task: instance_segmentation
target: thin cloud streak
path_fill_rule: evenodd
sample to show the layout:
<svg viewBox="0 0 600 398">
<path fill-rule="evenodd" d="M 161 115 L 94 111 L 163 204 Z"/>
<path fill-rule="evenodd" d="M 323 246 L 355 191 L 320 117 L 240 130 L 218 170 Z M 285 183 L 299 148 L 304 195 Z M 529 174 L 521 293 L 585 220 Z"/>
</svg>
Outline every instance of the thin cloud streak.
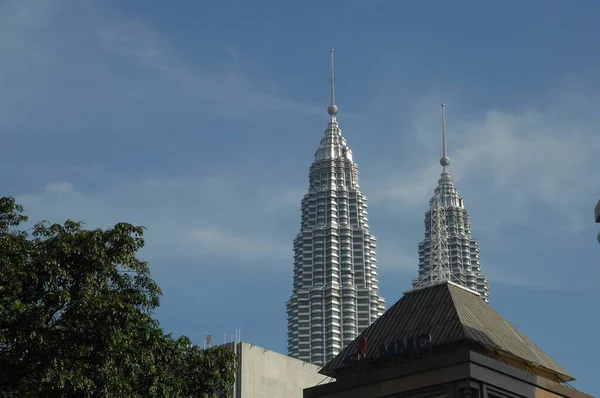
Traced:
<svg viewBox="0 0 600 398">
<path fill-rule="evenodd" d="M 33 221 L 45 219 L 61 223 L 69 218 L 84 221 L 88 228 L 108 227 L 122 221 L 143 225 L 148 229 L 145 234 L 148 245 L 145 254 L 157 259 L 178 257 L 198 261 L 208 255 L 226 261 L 244 259 L 243 264 L 269 264 L 293 259 L 291 239 L 282 241 L 280 236 L 270 225 L 268 215 L 276 219 L 279 215 L 267 210 L 268 202 L 260 195 L 246 197 L 241 208 L 235 189 L 244 182 L 219 178 L 211 178 L 195 181 L 180 178 L 168 179 L 163 177 L 149 176 L 129 185 L 121 185 L 115 190 L 96 195 L 82 193 L 68 181 L 47 184 L 41 192 L 17 196 L 17 201 L 23 205 Z"/>
<path fill-rule="evenodd" d="M 258 113 L 294 111 L 296 113 L 323 114 L 321 107 L 287 98 L 278 93 L 265 91 L 246 74 L 243 63 L 236 59 L 228 61 L 229 67 L 223 68 L 207 60 L 205 65 L 193 65 L 180 55 L 181 51 L 160 32 L 142 21 L 131 19 L 105 9 L 100 11 L 99 2 L 88 0 L 82 2 L 13 0 L 0 4 L 0 61 L 0 76 L 4 77 L 1 87 L 0 104 L 7 105 L 0 114 L 2 123 L 8 126 L 13 122 L 31 123 L 23 111 L 39 104 L 55 109 L 60 104 L 50 99 L 58 94 L 70 102 L 81 99 L 85 90 L 95 92 L 98 100 L 107 102 L 103 105 L 118 109 L 118 103 L 126 103 L 128 108 L 135 108 L 130 101 L 135 99 L 137 103 L 171 95 L 176 98 L 185 95 L 190 103 L 197 102 L 213 117 L 228 119 L 256 118 Z M 128 74 L 132 67 L 144 68 L 158 72 L 161 78 L 155 76 L 143 86 Z M 64 112 L 65 102 L 59 111 L 48 113 L 53 117 Z M 84 83 L 66 86 L 58 82 L 76 82 L 80 80 Z M 233 46 L 223 52 L 235 53 Z M 71 30 L 77 28 L 76 37 Z M 207 70 L 218 70 L 212 74 Z"/>
<path fill-rule="evenodd" d="M 160 111 L 168 128 L 177 117 L 163 109 L 178 97 L 183 107 L 192 104 L 205 113 L 177 126 L 198 124 L 186 122 L 202 117 L 243 118 L 260 123 L 262 114 L 277 114 L 279 110 L 324 116 L 324 110 L 265 89 L 244 70 L 242 47 L 222 48 L 229 66 L 214 73 L 216 53 L 203 65 L 196 65 L 186 58 L 183 50 L 150 25 L 117 14 L 101 13 L 93 0 L 79 3 L 23 1 L 4 2 L 0 9 L 0 82 L 0 122 L 2 135 L 11 134 L 23 125 L 32 140 L 58 136 L 66 129 L 117 142 L 146 142 L 155 119 L 147 119 Z M 152 256 L 184 255 L 196 259 L 212 250 L 213 256 L 239 256 L 230 250 L 206 243 L 217 236 L 228 237 L 251 256 L 268 257 L 267 251 L 290 268 L 293 260 L 289 247 L 299 227 L 300 202 L 308 186 L 271 171 L 267 180 L 262 170 L 246 168 L 225 169 L 221 175 L 196 176 L 182 168 L 167 170 L 176 155 L 163 158 L 159 166 L 170 174 L 149 176 L 151 164 L 142 165 L 137 171 L 128 163 L 109 171 L 105 160 L 87 168 L 77 165 L 79 181 L 63 169 L 53 168 L 57 161 L 43 151 L 30 157 L 43 163 L 47 188 L 36 181 L 21 199 L 37 217 L 61 221 L 70 217 L 100 226 L 124 220 L 147 225 Z M 453 177 L 473 217 L 473 232 L 489 239 L 513 227 L 515 234 L 543 213 L 546 221 L 535 228 L 575 235 L 584 232 L 589 219 L 588 203 L 595 203 L 600 172 L 594 159 L 600 148 L 600 139 L 595 130 L 600 123 L 594 112 L 587 112 L 598 99 L 574 84 L 553 99 L 563 103 L 551 107 L 542 102 L 531 108 L 512 111 L 497 109 L 481 110 L 474 116 L 456 111 L 455 101 L 447 101 L 449 143 Z M 410 126 L 382 125 L 387 119 L 373 115 L 343 115 L 348 125 L 374 120 L 381 131 L 409 130 L 400 146 L 404 153 L 389 150 L 389 167 L 374 170 L 372 165 L 387 157 L 385 152 L 371 155 L 361 147 L 358 167 L 372 178 L 361 177 L 370 205 L 370 215 L 378 214 L 380 219 L 372 224 L 375 235 L 383 237 L 378 253 L 381 270 L 417 270 L 416 247 L 422 236 L 422 218 L 439 176 L 439 101 L 417 101 L 410 119 Z M 269 145 L 271 151 L 290 151 L 284 138 Z M 505 280 L 518 280 L 519 270 L 513 267 L 505 271 L 515 275 Z M 484 270 L 489 259 L 485 246 L 481 247 Z M 133 145 L 120 156 L 129 156 L 139 150 Z M 401 231 L 402 224 L 418 225 L 418 229 Z M 76 41 L 69 29 L 82 26 Z M 515 237 L 504 237 L 508 245 L 518 244 Z M 310 164 L 291 165 L 305 172 Z M 198 164 L 205 168 L 218 166 L 198 160 Z M 155 73 L 137 80 L 146 70 Z M 74 153 L 90 150 L 73 147 Z M 99 125 L 102 131 L 86 131 Z M 70 13 L 61 13 L 69 3 Z M 134 77 L 123 71 L 135 70 Z M 165 134 L 158 142 L 171 139 Z"/>
<path fill-rule="evenodd" d="M 219 102 L 213 110 L 223 118 L 238 118 L 255 117 L 254 112 L 278 112 L 293 111 L 297 113 L 322 114 L 321 107 L 295 101 L 275 94 L 262 91 L 245 75 L 238 48 L 229 45 L 225 50 L 232 56 L 231 68 L 219 75 L 207 75 L 187 65 L 185 61 L 178 56 L 176 50 L 160 33 L 139 21 L 111 21 L 111 24 L 98 27 L 97 31 L 101 44 L 108 50 L 121 55 L 141 65 L 159 71 L 167 78 L 178 84 L 180 88 L 195 96 Z"/>
<path fill-rule="evenodd" d="M 249 256 L 255 256 L 260 257 L 267 256 L 271 258 L 289 258 L 292 254 L 292 244 L 278 243 L 273 239 L 263 238 L 250 235 L 238 235 L 228 231 L 223 231 L 220 227 L 210 226 L 206 227 L 192 229 L 189 233 L 193 243 L 198 244 L 204 250 L 209 253 L 218 254 L 224 256 L 242 257 Z"/>
<path fill-rule="evenodd" d="M 578 275 L 586 269 L 585 258 L 565 269 L 563 257 L 569 257 L 565 247 L 547 247 L 549 240 L 576 242 L 583 233 L 592 236 L 589 212 L 599 193 L 596 181 L 600 181 L 600 170 L 596 166 L 596 156 L 600 149 L 600 140 L 595 127 L 600 124 L 597 114 L 576 106 L 581 103 L 598 103 L 598 97 L 585 91 L 577 95 L 559 95 L 562 104 L 550 106 L 540 103 L 538 108 L 511 112 L 495 109 L 472 115 L 456 112 L 452 115 L 448 128 L 452 176 L 471 214 L 472 230 L 481 245 L 482 271 L 492 283 L 555 291 L 572 290 L 580 286 Z M 413 156 L 405 161 L 379 159 L 380 168 L 370 169 L 368 159 L 359 159 L 371 178 L 364 184 L 370 188 L 366 193 L 370 201 L 372 226 L 378 235 L 393 236 L 398 244 L 415 250 L 413 277 L 417 271 L 416 246 L 423 236 L 422 220 L 440 175 L 441 137 L 440 122 L 434 118 L 439 102 L 427 101 L 428 114 L 423 112 L 424 102 L 418 102 L 413 114 L 412 134 L 407 134 L 398 146 L 425 153 L 420 157 Z M 408 231 L 391 228 L 389 224 L 412 226 Z M 521 259 L 521 255 L 529 255 L 540 250 L 540 255 L 527 260 Z M 448 111 L 452 112 L 452 103 L 447 103 Z"/>
</svg>

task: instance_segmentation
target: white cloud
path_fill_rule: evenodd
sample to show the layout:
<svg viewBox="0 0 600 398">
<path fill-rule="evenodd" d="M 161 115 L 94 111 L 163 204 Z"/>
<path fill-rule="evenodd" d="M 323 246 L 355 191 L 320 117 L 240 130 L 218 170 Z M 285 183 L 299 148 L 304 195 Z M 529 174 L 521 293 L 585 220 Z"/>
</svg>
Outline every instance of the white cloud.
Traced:
<svg viewBox="0 0 600 398">
<path fill-rule="evenodd" d="M 409 206 L 421 206 L 427 202 L 432 195 L 436 183 L 440 173 L 440 167 L 435 164 L 429 164 L 420 169 L 411 169 L 395 170 L 391 171 L 390 175 L 385 177 L 376 185 L 369 198 L 372 202 L 377 203 L 387 202 L 387 205 L 400 207 Z"/>
<path fill-rule="evenodd" d="M 291 243 L 278 243 L 279 239 L 271 238 L 263 238 L 252 235 L 238 235 L 229 231 L 224 231 L 220 228 L 215 226 L 210 227 L 194 228 L 189 232 L 193 242 L 199 245 L 204 251 L 216 254 L 236 257 L 243 256 L 261 257 L 265 255 L 272 257 L 281 257 L 290 259 L 292 255 L 292 247 Z"/>
<path fill-rule="evenodd" d="M 71 183 L 67 182 L 62 182 L 58 183 L 53 183 L 46 186 L 45 189 L 46 191 L 53 192 L 59 194 L 66 194 L 74 191 L 74 188 Z"/>
<path fill-rule="evenodd" d="M 387 275 L 401 273 L 411 273 L 415 275 L 418 268 L 418 260 L 416 250 L 412 253 L 405 250 L 397 244 L 389 244 L 385 242 L 378 241 L 377 257 L 379 270 L 384 272 Z"/>
<path fill-rule="evenodd" d="M 597 133 L 600 117 L 594 110 L 600 99 L 597 94 L 574 85 L 561 88 L 556 96 L 531 107 L 512 110 L 479 110 L 475 113 L 460 112 L 461 104 L 447 103 L 449 155 L 452 161 L 451 174 L 471 213 L 472 231 L 481 244 L 482 271 L 492 283 L 557 290 L 591 286 L 586 282 L 581 282 L 580 274 L 597 274 L 590 268 L 597 245 L 591 211 L 599 196 L 600 169 L 596 165 L 600 149 L 600 137 Z M 393 237 L 399 250 L 407 247 L 408 259 L 413 258 L 413 276 L 417 272 L 416 246 L 423 236 L 423 217 L 440 175 L 441 137 L 439 100 L 416 103 L 410 130 L 397 142 L 391 141 L 388 145 L 399 148 L 393 159 L 380 152 L 373 168 L 364 155 L 359 159 L 366 194 L 370 201 L 371 225 L 376 234 L 385 238 Z M 379 264 L 387 268 L 385 248 L 381 244 Z M 405 130 L 402 126 L 378 126 L 379 129 Z"/>
<path fill-rule="evenodd" d="M 225 48 L 229 55 L 231 56 L 232 60 L 235 64 L 240 64 L 241 60 L 241 56 L 239 48 L 233 45 L 229 45 Z"/>
<path fill-rule="evenodd" d="M 295 212 L 300 218 L 300 210 L 301 202 L 308 189 L 308 183 L 306 188 L 299 188 L 278 189 L 275 187 L 261 189 L 261 196 L 265 202 L 269 204 L 267 211 L 274 212 Z"/>
<path fill-rule="evenodd" d="M 590 280 L 580 280 L 575 287 L 570 283 L 564 283 L 569 280 L 565 278 L 557 278 L 555 274 L 543 273 L 519 272 L 511 267 L 502 268 L 496 265 L 488 263 L 485 272 L 486 277 L 490 282 L 490 294 L 493 296 L 496 284 L 549 291 L 565 292 L 571 290 L 596 289 L 596 283 Z"/>
<path fill-rule="evenodd" d="M 282 237 L 275 222 L 280 215 L 269 206 L 269 202 L 260 194 L 246 195 L 241 203 L 237 187 L 245 185 L 253 185 L 251 181 L 241 181 L 219 177 L 194 180 L 151 176 L 134 181 L 116 183 L 112 189 L 98 194 L 83 193 L 69 182 L 57 182 L 46 185 L 41 191 L 17 196 L 17 201 L 23 205 L 31 221 L 46 220 L 60 223 L 68 219 L 85 222 L 88 228 L 108 227 L 122 221 L 145 226 L 147 247 L 144 251 L 154 259 L 178 258 L 199 261 L 207 256 L 224 261 L 235 259 L 238 264 L 270 265 L 274 262 L 287 261 L 291 263 L 293 232 L 288 238 Z"/>
<path fill-rule="evenodd" d="M 597 166 L 597 155 L 600 151 L 600 137 L 594 129 L 600 122 L 595 114 L 575 112 L 566 104 L 560 107 L 549 107 L 512 113 L 495 110 L 486 112 L 478 118 L 454 115 L 448 127 L 451 174 L 459 189 L 464 195 L 468 206 L 475 208 L 493 207 L 494 211 L 487 213 L 487 220 L 477 220 L 478 225 L 484 224 L 497 226 L 523 222 L 533 214 L 530 209 L 543 205 L 551 209 L 557 218 L 568 225 L 574 231 L 580 231 L 581 225 L 588 222 L 578 214 L 579 207 L 588 203 L 591 197 L 598 194 L 597 184 L 592 183 L 600 180 L 600 170 Z M 413 166 L 392 170 L 376 184 L 371 200 L 378 205 L 400 208 L 423 207 L 431 197 L 441 171 L 439 164 L 439 132 L 432 130 L 425 151 L 428 156 L 418 159 Z M 433 126 L 429 119 L 415 120 L 415 130 L 420 133 L 407 136 L 407 145 L 423 140 L 423 126 Z M 448 112 L 452 111 L 451 103 Z"/>
</svg>

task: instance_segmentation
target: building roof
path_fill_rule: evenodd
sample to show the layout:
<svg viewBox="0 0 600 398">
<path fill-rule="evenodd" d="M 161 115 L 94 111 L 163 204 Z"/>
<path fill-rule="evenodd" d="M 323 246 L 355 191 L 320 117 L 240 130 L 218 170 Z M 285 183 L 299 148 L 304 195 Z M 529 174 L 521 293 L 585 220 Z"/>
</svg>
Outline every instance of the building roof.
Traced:
<svg viewBox="0 0 600 398">
<path fill-rule="evenodd" d="M 573 376 L 480 298 L 479 294 L 451 282 L 443 283 L 409 291 L 356 339 L 357 344 L 365 336 L 368 344 L 365 356 L 370 359 L 379 359 L 381 346 L 395 341 L 425 333 L 431 335 L 431 351 L 435 353 L 436 347 L 447 346 L 452 343 L 467 342 L 494 352 L 498 356 L 524 362 L 529 369 L 539 368 L 543 373 L 550 373 L 562 382 L 574 380 Z M 356 344 L 351 344 L 346 347 L 320 371 L 324 375 L 335 376 L 337 372 L 345 368 L 344 359 L 356 353 Z"/>
</svg>

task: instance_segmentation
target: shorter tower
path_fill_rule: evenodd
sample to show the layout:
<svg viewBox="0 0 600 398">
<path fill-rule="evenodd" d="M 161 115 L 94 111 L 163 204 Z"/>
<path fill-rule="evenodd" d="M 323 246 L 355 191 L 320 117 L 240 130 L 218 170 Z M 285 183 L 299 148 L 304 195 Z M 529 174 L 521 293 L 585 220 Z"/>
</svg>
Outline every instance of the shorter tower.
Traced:
<svg viewBox="0 0 600 398">
<path fill-rule="evenodd" d="M 449 171 L 450 159 L 447 152 L 447 145 L 445 115 L 445 105 L 442 103 L 442 147 L 443 151 L 440 163 L 443 167 L 441 176 L 430 202 L 430 208 L 425 215 L 425 233 L 424 240 L 419 243 L 419 266 L 418 277 L 412 282 L 415 288 L 431 285 L 443 281 L 450 281 L 478 292 L 484 301 L 489 302 L 489 283 L 481 271 L 479 246 L 477 240 L 472 236 L 470 216 L 465 207 L 464 201 L 454 184 Z"/>
</svg>

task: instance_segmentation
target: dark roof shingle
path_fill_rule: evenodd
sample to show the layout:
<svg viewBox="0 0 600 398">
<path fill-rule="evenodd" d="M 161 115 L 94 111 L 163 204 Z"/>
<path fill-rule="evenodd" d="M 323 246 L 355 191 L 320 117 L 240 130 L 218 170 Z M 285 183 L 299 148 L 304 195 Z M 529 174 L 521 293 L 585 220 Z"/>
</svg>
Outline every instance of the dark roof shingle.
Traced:
<svg viewBox="0 0 600 398">
<path fill-rule="evenodd" d="M 415 290 L 408 292 L 360 335 L 355 341 L 357 342 L 364 336 L 368 341 L 366 358 L 378 358 L 381 345 L 411 336 L 415 336 L 425 333 L 431 334 L 431 347 L 441 346 L 461 341 L 468 341 L 521 359 L 557 375 L 563 381 L 574 380 L 573 376 L 480 298 L 478 294 L 452 283 L 441 284 Z M 334 376 L 336 372 L 344 367 L 344 358 L 356 353 L 356 345 L 350 344 L 320 370 L 322 374 Z"/>
</svg>

